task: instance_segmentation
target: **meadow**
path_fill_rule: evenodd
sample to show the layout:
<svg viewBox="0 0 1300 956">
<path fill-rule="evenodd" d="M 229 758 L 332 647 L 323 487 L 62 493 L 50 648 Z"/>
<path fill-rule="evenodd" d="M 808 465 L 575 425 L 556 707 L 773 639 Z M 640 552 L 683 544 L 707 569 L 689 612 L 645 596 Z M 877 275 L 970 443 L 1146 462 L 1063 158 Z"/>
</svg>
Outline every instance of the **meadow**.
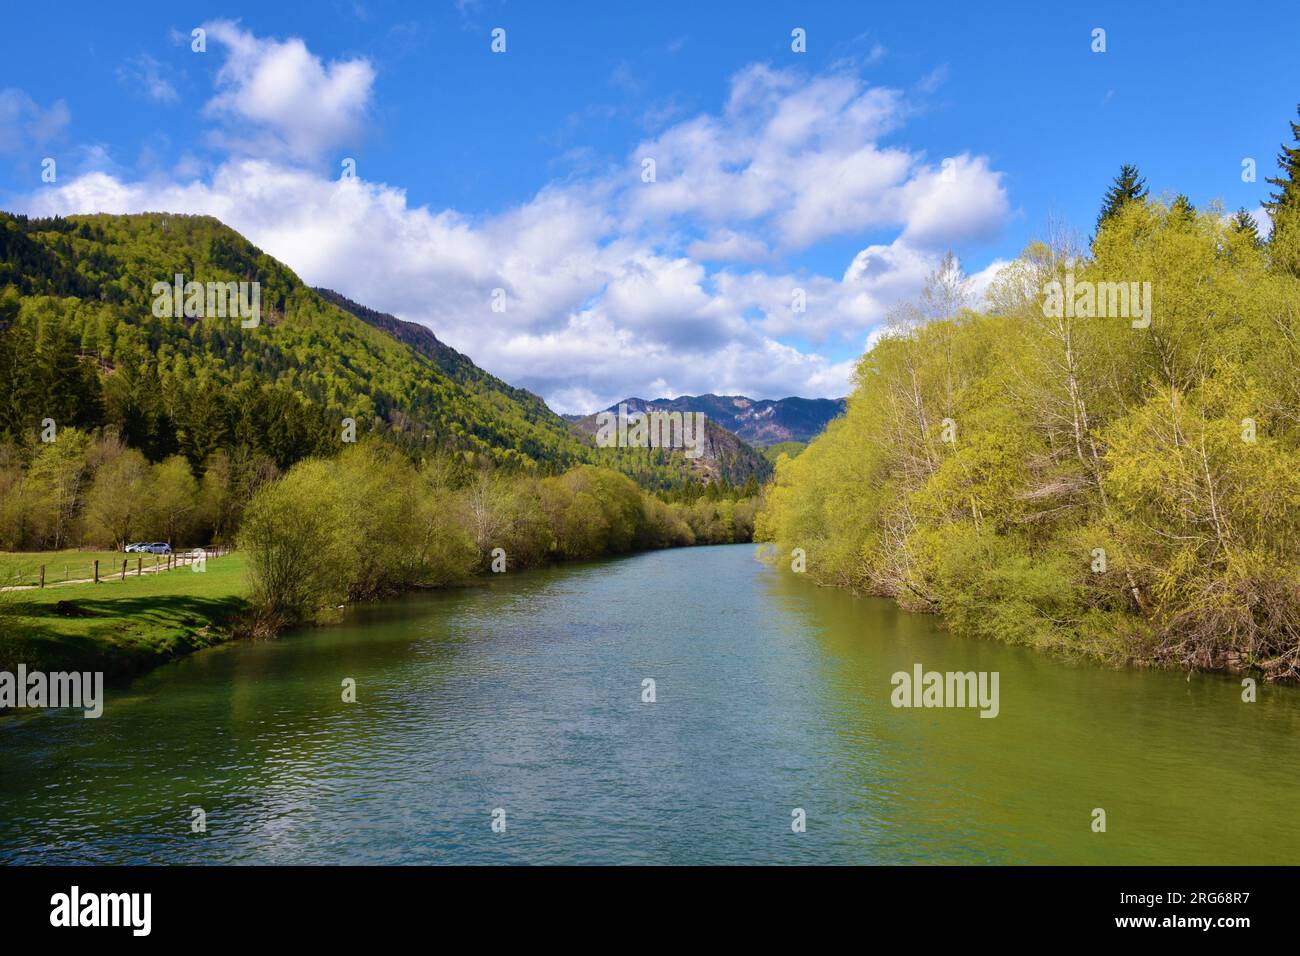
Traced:
<svg viewBox="0 0 1300 956">
<path fill-rule="evenodd" d="M 12 670 L 20 662 L 35 670 L 84 669 L 103 670 L 108 676 L 128 676 L 188 652 L 222 642 L 233 635 L 237 620 L 247 607 L 247 588 L 243 560 L 238 553 L 208 560 L 202 573 L 184 567 L 136 577 L 134 559 L 126 579 L 109 575 L 99 583 L 57 584 L 38 589 L 0 591 L 0 670 Z M 28 567 L 34 555 L 0 553 L 0 567 Z M 53 564 L 54 554 L 40 555 L 47 564 Z M 90 552 L 72 552 L 82 557 Z M 153 556 L 143 556 L 147 564 Z"/>
</svg>

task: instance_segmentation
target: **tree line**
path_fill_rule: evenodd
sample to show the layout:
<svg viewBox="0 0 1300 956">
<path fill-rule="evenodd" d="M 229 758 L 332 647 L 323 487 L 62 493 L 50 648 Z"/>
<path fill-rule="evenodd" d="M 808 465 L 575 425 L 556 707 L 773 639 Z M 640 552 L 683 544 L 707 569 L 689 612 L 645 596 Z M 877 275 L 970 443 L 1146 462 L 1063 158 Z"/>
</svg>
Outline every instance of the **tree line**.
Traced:
<svg viewBox="0 0 1300 956">
<path fill-rule="evenodd" d="M 390 446 L 372 439 L 349 448 L 333 459 L 308 458 L 257 491 L 243 512 L 236 542 L 247 563 L 257 626 L 270 631 L 312 619 L 336 605 L 412 588 L 453 585 L 478 574 L 519 570 L 555 561 L 589 558 L 655 548 L 752 540 L 756 499 L 705 499 L 668 503 L 647 492 L 622 473 L 584 464 L 555 477 L 480 471 L 466 475 L 453 459 L 441 458 L 415 465 Z"/>
<path fill-rule="evenodd" d="M 273 460 L 246 447 L 211 452 L 197 477 L 185 457 L 176 453 L 152 463 L 141 450 L 129 446 L 114 428 L 86 431 L 69 427 L 54 430 L 51 441 L 39 443 L 28 454 L 13 444 L 0 444 L 0 550 L 31 551 L 87 546 L 105 549 L 120 548 L 130 541 L 166 541 L 178 549 L 201 544 L 230 544 L 237 530 L 244 506 L 260 487 L 281 473 Z"/>
<path fill-rule="evenodd" d="M 1126 165 L 1107 194 L 1094 237 L 1087 247 L 1063 228 L 1028 246 L 994 283 L 978 309 L 952 257 L 935 272 L 920 300 L 895 310 L 888 334 L 860 360 L 846 414 L 795 458 L 782 457 L 757 522 L 757 538 L 775 543 L 780 560 L 803 548 L 808 575 L 821 582 L 891 597 L 907 608 L 937 612 L 956 633 L 1081 652 L 1117 661 L 1149 661 L 1198 668 L 1250 668 L 1276 680 L 1300 677 L 1300 343 L 1300 125 L 1290 124 L 1297 145 L 1283 148 L 1268 204 L 1272 230 L 1264 240 L 1249 213 L 1195 208 L 1184 195 L 1155 201 L 1135 168 Z M 1151 319 L 1045 308 L 1048 288 L 1107 288 L 1145 282 L 1153 289 Z"/>
</svg>

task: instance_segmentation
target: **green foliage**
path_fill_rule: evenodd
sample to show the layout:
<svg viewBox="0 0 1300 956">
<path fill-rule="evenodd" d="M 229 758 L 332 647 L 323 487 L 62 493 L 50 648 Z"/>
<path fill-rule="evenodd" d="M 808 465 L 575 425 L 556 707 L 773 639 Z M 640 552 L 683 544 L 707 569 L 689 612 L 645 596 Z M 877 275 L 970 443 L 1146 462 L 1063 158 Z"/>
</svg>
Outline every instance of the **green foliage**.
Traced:
<svg viewBox="0 0 1300 956">
<path fill-rule="evenodd" d="M 251 599 L 272 629 L 307 619 L 325 607 L 343 602 L 354 574 L 352 565 L 362 544 L 383 547 L 381 542 L 357 542 L 346 520 L 349 516 L 344 491 L 330 462 L 310 459 L 291 470 L 283 479 L 262 489 L 246 509 L 238 538 L 238 549 L 245 554 L 251 588 Z"/>
<path fill-rule="evenodd" d="M 1241 235 L 1255 247 L 1259 247 L 1262 241 L 1258 232 L 1258 228 L 1253 216 L 1242 206 L 1232 217 L 1232 226 L 1235 232 Z"/>
<path fill-rule="evenodd" d="M 778 543 L 778 556 L 803 547 L 813 579 L 894 597 L 906 606 L 941 613 L 957 633 L 1081 651 L 1120 660 L 1153 660 L 1200 668 L 1251 667 L 1274 679 L 1300 676 L 1300 354 L 1300 281 L 1275 267 L 1269 249 L 1214 207 L 1199 212 L 1186 203 L 1133 202 L 1134 194 L 1108 214 L 1087 257 L 1067 246 L 1033 245 L 991 286 L 987 311 L 944 310 L 927 322 L 901 322 L 861 360 L 846 414 L 795 458 L 782 457 L 757 523 L 756 538 Z M 1043 289 L 1070 272 L 1074 282 L 1151 282 L 1150 327 L 1134 327 L 1130 317 L 1054 317 L 1043 306 Z"/>
<path fill-rule="evenodd" d="M 1102 209 L 1099 214 L 1096 226 L 1098 233 L 1110 218 L 1117 214 L 1129 202 L 1144 200 L 1148 193 L 1145 181 L 1140 175 L 1136 165 L 1124 164 L 1104 196 Z"/>
<path fill-rule="evenodd" d="M 617 472 L 585 464 L 560 475 L 545 478 L 487 470 L 468 476 L 440 460 L 415 468 L 390 446 L 373 439 L 349 449 L 336 460 L 309 459 L 293 467 L 282 479 L 265 484 L 246 508 L 238 538 L 238 549 L 246 554 L 253 603 L 269 628 L 311 619 L 339 603 L 370 598 L 411 588 L 457 584 L 477 573 L 520 570 L 555 560 L 591 558 L 645 548 L 750 540 L 755 501 L 701 500 L 691 505 L 663 502 Z"/>
<path fill-rule="evenodd" d="M 800 452 L 807 446 L 807 442 L 787 441 L 774 444 L 761 449 L 762 454 L 775 466 L 781 455 L 786 455 L 791 458 L 797 457 Z"/>
<path fill-rule="evenodd" d="M 1277 160 L 1280 175 L 1266 180 L 1278 189 L 1265 204 L 1271 215 L 1272 225 L 1270 244 L 1273 260 L 1277 267 L 1295 276 L 1300 276 L 1300 124 L 1291 121 L 1292 144 L 1282 144 Z"/>
<path fill-rule="evenodd" d="M 100 467 L 88 495 L 85 512 L 87 534 L 90 539 L 115 548 L 144 537 L 150 525 L 148 484 L 150 472 L 149 465 L 142 453 L 135 449 L 125 449 Z"/>
</svg>

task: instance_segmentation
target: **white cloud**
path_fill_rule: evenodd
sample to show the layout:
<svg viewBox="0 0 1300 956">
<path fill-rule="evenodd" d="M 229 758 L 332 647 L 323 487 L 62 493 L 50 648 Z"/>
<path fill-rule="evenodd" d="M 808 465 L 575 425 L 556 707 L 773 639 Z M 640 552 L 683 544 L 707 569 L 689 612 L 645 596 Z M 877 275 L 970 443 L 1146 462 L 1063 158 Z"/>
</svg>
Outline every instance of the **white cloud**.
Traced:
<svg viewBox="0 0 1300 956">
<path fill-rule="evenodd" d="M 1270 213 L 1266 207 L 1260 205 L 1249 213 L 1254 221 L 1261 238 L 1266 239 L 1271 236 L 1273 223 Z"/>
<path fill-rule="evenodd" d="M 694 216 L 719 226 L 747 224 L 747 232 L 765 231 L 784 250 L 802 250 L 827 237 L 898 227 L 913 244 L 936 246 L 988 237 L 1000 229 L 1009 209 L 1000 174 L 991 170 L 986 159 L 965 154 L 952 158 L 947 169 L 929 167 L 921 154 L 879 145 L 880 137 L 900 127 L 910 110 L 899 90 L 865 86 L 857 76 L 843 72 L 803 81 L 797 74 L 759 65 L 742 70 L 732 80 L 730 96 L 722 114 L 696 116 L 639 145 L 632 158 L 634 166 L 647 157 L 656 161 L 656 182 L 644 184 L 629 195 L 632 215 L 651 221 Z M 714 242 L 704 248 L 717 257 L 726 247 Z"/>
<path fill-rule="evenodd" d="M 905 120 L 908 109 L 898 91 L 867 87 L 847 72 L 809 79 L 761 65 L 737 73 L 722 111 L 679 121 L 633 152 L 632 170 L 643 154 L 656 157 L 660 182 L 642 185 L 637 175 L 599 175 L 543 188 L 527 202 L 481 218 L 413 204 L 398 186 L 364 180 L 338 181 L 308 161 L 358 135 L 369 106 L 375 70 L 364 60 L 325 64 L 299 40 L 264 40 L 221 20 L 207 29 L 227 53 L 207 113 L 223 124 L 225 154 L 209 163 L 190 155 L 165 179 L 128 181 L 108 169 L 85 174 L 29 196 L 27 210 L 34 213 L 173 211 L 212 214 L 294 269 L 307 283 L 331 287 L 371 307 L 422 323 L 496 375 L 541 394 L 559 411 L 591 411 L 633 394 L 646 398 L 711 391 L 765 397 L 846 395 L 859 346 L 877 332 L 893 304 L 915 295 L 938 261 L 941 243 L 984 236 L 999 226 L 1008 206 L 1000 177 L 983 157 L 955 156 L 950 177 L 915 153 L 876 141 Z M 895 239 L 862 248 L 839 277 L 780 269 L 781 251 L 806 248 L 827 237 L 893 228 Z M 243 146 L 270 140 L 276 148 L 253 158 Z M 490 310 L 494 288 L 506 290 L 506 312 Z M 806 312 L 791 309 L 796 287 L 806 292 Z M 746 273 L 716 263 L 762 264 Z M 835 344 L 833 359 L 808 345 Z"/>
<path fill-rule="evenodd" d="M 222 145 L 255 145 L 258 155 L 266 154 L 269 140 L 294 159 L 311 159 L 325 151 L 353 140 L 358 134 L 370 101 L 375 72 L 368 60 L 358 59 L 325 64 L 297 38 L 280 41 L 258 38 L 229 21 L 220 20 L 205 24 L 209 38 L 227 47 L 227 57 L 217 76 L 217 93 L 205 107 L 209 115 L 225 120 L 230 139 Z"/>
<path fill-rule="evenodd" d="M 688 254 L 693 258 L 699 260 L 758 261 L 768 258 L 768 249 L 762 240 L 727 229 L 715 230 L 708 238 L 693 241 L 688 248 Z"/>
<path fill-rule="evenodd" d="M 1008 212 L 1007 198 L 1001 184 L 1001 174 L 990 170 L 986 158 L 963 155 L 947 159 L 947 168 L 920 170 L 901 190 L 906 226 L 902 235 L 907 241 L 931 247 L 989 238 L 999 230 Z"/>
</svg>

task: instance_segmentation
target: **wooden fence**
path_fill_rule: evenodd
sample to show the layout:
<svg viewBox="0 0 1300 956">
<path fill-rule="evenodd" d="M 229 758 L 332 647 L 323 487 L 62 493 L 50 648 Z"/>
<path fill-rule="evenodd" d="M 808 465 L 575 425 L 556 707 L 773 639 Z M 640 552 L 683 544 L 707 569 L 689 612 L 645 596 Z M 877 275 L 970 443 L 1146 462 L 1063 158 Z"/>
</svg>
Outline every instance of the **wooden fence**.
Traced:
<svg viewBox="0 0 1300 956">
<path fill-rule="evenodd" d="M 103 582 L 114 577 L 124 580 L 130 575 L 141 576 L 145 573 L 159 573 L 184 568 L 192 568 L 196 561 L 222 557 L 234 550 L 227 546 L 188 549 L 168 554 L 142 553 L 124 556 L 118 565 L 117 560 L 95 559 L 91 564 L 79 565 L 64 561 L 62 577 L 57 579 L 51 574 L 49 584 L 83 581 Z M 50 566 L 43 564 L 39 567 L 37 587 L 44 588 L 47 583 L 47 568 L 57 575 L 58 565 Z"/>
</svg>

